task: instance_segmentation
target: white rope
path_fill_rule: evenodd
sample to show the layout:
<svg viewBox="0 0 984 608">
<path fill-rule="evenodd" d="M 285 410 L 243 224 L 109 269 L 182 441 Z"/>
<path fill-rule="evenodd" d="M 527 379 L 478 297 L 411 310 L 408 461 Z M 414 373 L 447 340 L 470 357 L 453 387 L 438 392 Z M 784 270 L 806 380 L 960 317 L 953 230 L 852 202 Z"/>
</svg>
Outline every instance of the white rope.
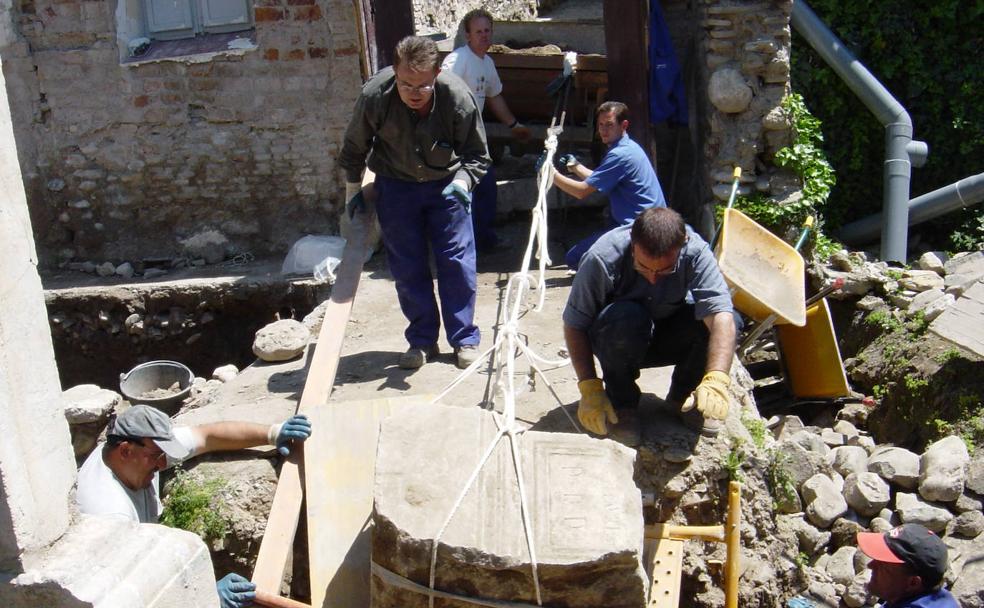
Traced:
<svg viewBox="0 0 984 608">
<path fill-rule="evenodd" d="M 526 356 L 532 368 L 542 379 L 577 432 L 583 432 L 570 415 L 540 366 L 561 367 L 570 363 L 568 359 L 550 360 L 538 355 L 520 338 L 519 323 L 527 293 L 532 288 L 529 270 L 535 252 L 538 263 L 538 277 L 535 289 L 539 291 L 535 312 L 542 311 L 545 300 L 547 266 L 551 263 L 548 250 L 547 193 L 552 183 L 553 159 L 562 127 L 550 127 L 545 143 L 545 158 L 537 176 L 538 189 L 536 205 L 533 210 L 530 232 L 520 271 L 510 276 L 505 289 L 503 312 L 504 319 L 499 323 L 499 333 L 491 347 L 487 349 L 454 380 L 431 401 L 438 402 L 470 375 L 476 372 L 489 356 L 495 369 L 494 389 L 491 399 L 494 409 L 497 392 L 502 395 L 502 415 L 493 410 L 492 415 L 498 429 L 433 540 L 429 575 L 428 606 L 433 608 L 435 598 L 442 594 L 435 589 L 437 554 L 440 540 L 501 438 L 508 437 L 519 491 L 521 516 L 532 569 L 532 575 L 537 606 L 542 606 L 542 602 L 534 540 L 533 521 L 527 501 L 518 441 L 520 435 L 527 430 L 516 422 L 515 358 L 518 351 Z"/>
<path fill-rule="evenodd" d="M 388 586 L 398 588 L 425 595 L 432 594 L 439 598 L 453 600 L 468 604 L 493 608 L 535 608 L 532 604 L 516 602 L 478 598 L 436 590 L 432 590 L 391 571 L 372 560 L 371 565 L 371 572 Z"/>
</svg>

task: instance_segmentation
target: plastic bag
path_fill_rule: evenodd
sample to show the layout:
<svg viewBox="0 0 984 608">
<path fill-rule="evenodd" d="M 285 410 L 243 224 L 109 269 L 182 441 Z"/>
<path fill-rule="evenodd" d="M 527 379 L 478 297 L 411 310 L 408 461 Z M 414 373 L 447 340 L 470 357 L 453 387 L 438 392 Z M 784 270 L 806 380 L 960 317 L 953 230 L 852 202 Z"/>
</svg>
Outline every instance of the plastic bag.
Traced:
<svg viewBox="0 0 984 608">
<path fill-rule="evenodd" d="M 313 275 L 317 281 L 333 283 L 335 279 L 334 272 L 340 262 L 346 242 L 344 238 L 337 236 L 309 235 L 300 239 L 293 244 L 282 265 L 282 275 Z"/>
</svg>

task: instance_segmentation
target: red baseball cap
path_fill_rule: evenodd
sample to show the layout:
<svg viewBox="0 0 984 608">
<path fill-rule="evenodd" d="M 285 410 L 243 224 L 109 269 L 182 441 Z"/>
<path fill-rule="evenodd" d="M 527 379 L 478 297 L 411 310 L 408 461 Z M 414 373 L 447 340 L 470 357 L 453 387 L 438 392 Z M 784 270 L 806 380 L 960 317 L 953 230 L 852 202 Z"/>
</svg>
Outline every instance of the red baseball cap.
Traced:
<svg viewBox="0 0 984 608">
<path fill-rule="evenodd" d="M 898 564 L 906 564 L 917 574 L 923 578 L 925 584 L 932 586 L 941 580 L 947 568 L 948 560 L 947 548 L 943 541 L 930 530 L 919 524 L 905 524 L 883 533 L 862 532 L 857 534 L 858 547 L 866 555 L 876 561 Z"/>
</svg>

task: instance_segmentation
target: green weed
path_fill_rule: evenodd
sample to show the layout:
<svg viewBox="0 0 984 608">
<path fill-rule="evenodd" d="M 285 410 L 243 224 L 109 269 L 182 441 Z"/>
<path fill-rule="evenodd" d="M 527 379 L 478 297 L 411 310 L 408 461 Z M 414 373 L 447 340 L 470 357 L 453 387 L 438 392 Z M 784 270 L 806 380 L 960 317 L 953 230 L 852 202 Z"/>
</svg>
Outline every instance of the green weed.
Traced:
<svg viewBox="0 0 984 608">
<path fill-rule="evenodd" d="M 170 491 L 164 499 L 160 523 L 164 525 L 189 531 L 198 535 L 207 542 L 223 538 L 229 530 L 228 516 L 218 508 L 216 497 L 224 489 L 226 482 L 221 479 L 204 480 L 194 476 L 183 470 L 178 470 L 170 486 Z"/>
</svg>

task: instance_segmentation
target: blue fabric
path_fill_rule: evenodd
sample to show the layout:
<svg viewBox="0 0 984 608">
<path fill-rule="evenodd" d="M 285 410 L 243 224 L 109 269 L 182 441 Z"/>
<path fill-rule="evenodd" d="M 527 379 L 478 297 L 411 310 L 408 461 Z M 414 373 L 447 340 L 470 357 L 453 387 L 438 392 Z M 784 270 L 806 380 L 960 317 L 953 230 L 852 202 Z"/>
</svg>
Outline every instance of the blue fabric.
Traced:
<svg viewBox="0 0 984 608">
<path fill-rule="evenodd" d="M 639 213 L 649 207 L 666 207 L 666 202 L 659 181 L 648 157 L 639 145 L 630 138 L 626 132 L 605 154 L 599 167 L 593 170 L 585 182 L 609 197 L 611 217 L 617 225 L 631 224 Z"/>
<path fill-rule="evenodd" d="M 650 100 L 649 117 L 651 123 L 658 123 L 665 120 L 672 124 L 683 125 L 688 124 L 688 111 L 682 74 L 668 29 L 659 2 L 652 2 L 650 6 L 650 34 L 649 55 L 650 73 L 649 96 Z"/>
<path fill-rule="evenodd" d="M 885 603 L 881 608 L 960 608 L 952 594 L 947 589 L 943 588 L 925 594 L 897 602 L 893 603 Z"/>
<path fill-rule="evenodd" d="M 580 241 L 565 253 L 565 262 L 568 268 L 575 271 L 579 268 L 580 262 L 583 256 L 594 244 L 603 235 L 610 230 L 617 227 L 611 220 L 607 228 L 593 233 Z"/>
<path fill-rule="evenodd" d="M 476 246 L 480 252 L 494 247 L 497 241 L 494 225 L 497 201 L 497 192 L 495 172 L 490 164 L 488 171 L 480 181 L 473 192 L 472 207 L 472 222 Z"/>
<path fill-rule="evenodd" d="M 600 362 L 606 392 L 616 408 L 634 408 L 638 406 L 641 393 L 636 381 L 643 367 L 674 366 L 670 388 L 665 399 L 680 404 L 697 387 L 705 371 L 709 333 L 705 324 L 695 319 L 693 305 L 680 306 L 671 316 L 654 321 L 644 305 L 636 301 L 622 300 L 611 303 L 603 309 L 591 327 L 589 334 L 593 352 Z"/>
<path fill-rule="evenodd" d="M 378 192 L 377 211 L 390 268 L 394 278 L 400 306 L 409 323 L 404 335 L 411 346 L 424 348 L 438 342 L 441 318 L 451 347 L 480 344 L 480 333 L 473 321 L 476 297 L 476 258 L 470 213 L 452 196 L 446 197 L 440 194 L 453 177 L 427 182 L 409 182 L 377 175 L 375 184 Z M 433 252 L 437 271 L 438 292 L 441 304 L 439 311 L 435 297 L 428 253 L 429 249 Z"/>
</svg>

